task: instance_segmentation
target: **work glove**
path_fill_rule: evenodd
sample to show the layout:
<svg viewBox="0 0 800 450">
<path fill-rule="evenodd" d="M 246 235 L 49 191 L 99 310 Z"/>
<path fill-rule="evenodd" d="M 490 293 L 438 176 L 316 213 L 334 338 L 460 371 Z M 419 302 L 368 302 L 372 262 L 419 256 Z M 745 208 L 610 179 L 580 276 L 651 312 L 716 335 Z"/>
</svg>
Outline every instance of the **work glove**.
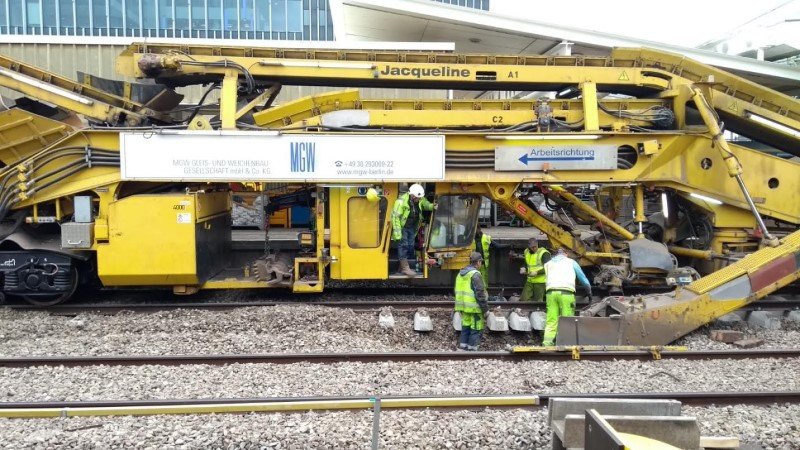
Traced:
<svg viewBox="0 0 800 450">
<path fill-rule="evenodd" d="M 525 275 L 527 272 L 526 268 L 523 267 L 519 269 L 521 270 L 519 271 L 520 275 Z"/>
<path fill-rule="evenodd" d="M 593 295 L 591 287 L 588 287 L 587 290 L 587 294 L 590 299 L 591 299 Z"/>
</svg>

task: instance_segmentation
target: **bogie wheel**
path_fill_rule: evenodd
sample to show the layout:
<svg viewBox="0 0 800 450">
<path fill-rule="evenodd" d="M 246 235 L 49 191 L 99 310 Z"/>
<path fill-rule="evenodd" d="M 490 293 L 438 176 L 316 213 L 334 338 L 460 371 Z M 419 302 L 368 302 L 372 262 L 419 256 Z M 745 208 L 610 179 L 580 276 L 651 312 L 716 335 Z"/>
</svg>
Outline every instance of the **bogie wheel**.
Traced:
<svg viewBox="0 0 800 450">
<path fill-rule="evenodd" d="M 69 289 L 60 294 L 56 294 L 43 296 L 20 295 L 20 298 L 35 306 L 42 307 L 47 307 L 56 305 L 70 299 L 76 291 L 79 284 L 79 272 L 73 264 L 70 269 L 70 285 Z"/>
</svg>

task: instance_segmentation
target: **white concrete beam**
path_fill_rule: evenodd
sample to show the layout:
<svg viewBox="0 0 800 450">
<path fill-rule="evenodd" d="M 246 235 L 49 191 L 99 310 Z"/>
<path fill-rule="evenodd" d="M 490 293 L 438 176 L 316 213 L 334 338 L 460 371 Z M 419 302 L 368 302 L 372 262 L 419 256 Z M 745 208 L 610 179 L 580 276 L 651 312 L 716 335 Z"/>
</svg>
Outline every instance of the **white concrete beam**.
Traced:
<svg viewBox="0 0 800 450">
<path fill-rule="evenodd" d="M 620 47 L 646 47 L 676 53 L 709 65 L 725 69 L 757 74 L 792 81 L 800 81 L 800 70 L 783 65 L 741 57 L 721 54 L 709 51 L 614 35 L 503 16 L 484 11 L 477 11 L 466 8 L 454 7 L 425 0 L 394 0 L 390 2 L 379 0 L 341 0 L 345 6 L 370 9 L 400 15 L 417 17 L 426 20 L 471 26 L 476 28 L 528 36 L 537 36 L 592 46 L 609 48 Z"/>
</svg>

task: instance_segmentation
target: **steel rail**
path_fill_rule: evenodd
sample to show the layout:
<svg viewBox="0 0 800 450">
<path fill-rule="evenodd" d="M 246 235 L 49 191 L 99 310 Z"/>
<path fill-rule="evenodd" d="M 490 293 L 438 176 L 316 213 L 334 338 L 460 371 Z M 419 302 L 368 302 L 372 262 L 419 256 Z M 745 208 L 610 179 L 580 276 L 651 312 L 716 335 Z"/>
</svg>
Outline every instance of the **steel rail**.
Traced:
<svg viewBox="0 0 800 450">
<path fill-rule="evenodd" d="M 436 352 L 337 353 L 251 354 L 195 355 L 138 355 L 72 356 L 10 357 L 0 358 L 0 367 L 10 367 L 25 368 L 43 366 L 56 366 L 77 367 L 107 365 L 112 366 L 127 366 L 160 365 L 166 366 L 187 365 L 268 364 L 284 364 L 303 363 L 326 364 L 356 362 L 370 363 L 379 362 L 415 362 L 427 360 L 446 361 L 491 360 L 519 361 L 534 360 L 564 361 L 577 359 L 591 361 L 673 359 L 702 360 L 723 359 L 800 358 L 800 349 L 765 349 L 684 351 L 654 348 L 634 350 L 582 350 L 576 353 L 570 348 L 520 347 L 518 351 L 495 351 L 461 352 L 452 351 Z"/>
<path fill-rule="evenodd" d="M 246 307 L 303 306 L 319 306 L 337 308 L 347 308 L 355 310 L 377 310 L 381 308 L 390 306 L 396 310 L 424 308 L 435 309 L 439 308 L 452 309 L 455 302 L 448 300 L 372 301 L 295 301 L 213 302 L 187 302 L 132 303 L 119 304 L 111 303 L 71 304 L 57 305 L 45 308 L 38 307 L 27 304 L 4 305 L 8 308 L 18 310 L 39 310 L 62 313 L 92 311 L 102 311 L 113 312 L 126 310 L 131 311 L 156 311 L 189 308 L 196 309 L 203 309 L 222 310 Z M 537 303 L 514 301 L 512 302 L 489 302 L 492 307 L 500 306 L 504 308 L 543 309 L 546 305 L 542 302 Z M 578 302 L 578 306 L 589 304 Z"/>
<path fill-rule="evenodd" d="M 314 410 L 371 409 L 378 397 L 366 395 L 343 397 L 279 397 L 122 400 L 61 401 L 31 402 L 0 402 L 0 417 L 47 417 L 213 413 L 236 413 L 257 411 L 266 412 L 292 412 Z M 493 396 L 479 395 L 442 396 L 380 396 L 381 407 L 387 408 L 433 408 L 442 409 L 486 407 L 521 408 L 535 408 L 545 406 L 551 398 L 651 399 L 667 399 L 680 401 L 684 404 L 698 406 L 723 405 L 763 405 L 800 402 L 800 391 L 694 392 L 677 392 L 604 393 L 562 393 L 518 394 Z"/>
<path fill-rule="evenodd" d="M 205 302 L 175 302 L 166 300 L 162 302 L 134 303 L 91 303 L 63 304 L 46 307 L 39 307 L 28 304 L 7 304 L 2 306 L 10 309 L 24 311 L 36 310 L 67 314 L 94 311 L 110 313 L 123 311 L 142 312 L 152 312 L 179 309 L 225 310 L 249 307 L 301 306 L 316 306 L 336 308 L 345 308 L 361 311 L 376 311 L 384 307 L 391 307 L 396 310 L 410 310 L 422 308 L 431 309 L 452 309 L 455 303 L 450 300 L 428 300 L 366 301 L 362 300 L 300 301 L 295 300 L 287 301 L 263 301 Z M 800 301 L 757 301 L 738 309 L 742 311 L 781 311 L 800 310 Z M 520 308 L 526 311 L 545 310 L 545 302 L 499 301 L 492 301 L 488 303 L 492 308 L 499 307 L 505 310 Z M 576 302 L 577 310 L 590 304 L 585 302 Z"/>
</svg>

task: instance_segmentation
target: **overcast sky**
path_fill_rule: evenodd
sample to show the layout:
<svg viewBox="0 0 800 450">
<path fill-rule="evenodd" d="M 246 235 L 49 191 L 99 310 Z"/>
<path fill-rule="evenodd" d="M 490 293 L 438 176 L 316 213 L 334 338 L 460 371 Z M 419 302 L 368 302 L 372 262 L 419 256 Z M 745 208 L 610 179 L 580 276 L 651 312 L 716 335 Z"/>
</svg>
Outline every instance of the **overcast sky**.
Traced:
<svg viewBox="0 0 800 450">
<path fill-rule="evenodd" d="M 782 5 L 793 3 L 798 4 L 799 0 L 763 0 L 753 1 L 731 0 L 676 0 L 657 2 L 649 0 L 574 0 L 567 2 L 545 2 L 526 0 L 491 0 L 491 10 L 495 13 L 529 20 L 585 29 L 606 33 L 691 47 L 696 47 L 708 41 L 721 38 L 750 21 Z"/>
</svg>

